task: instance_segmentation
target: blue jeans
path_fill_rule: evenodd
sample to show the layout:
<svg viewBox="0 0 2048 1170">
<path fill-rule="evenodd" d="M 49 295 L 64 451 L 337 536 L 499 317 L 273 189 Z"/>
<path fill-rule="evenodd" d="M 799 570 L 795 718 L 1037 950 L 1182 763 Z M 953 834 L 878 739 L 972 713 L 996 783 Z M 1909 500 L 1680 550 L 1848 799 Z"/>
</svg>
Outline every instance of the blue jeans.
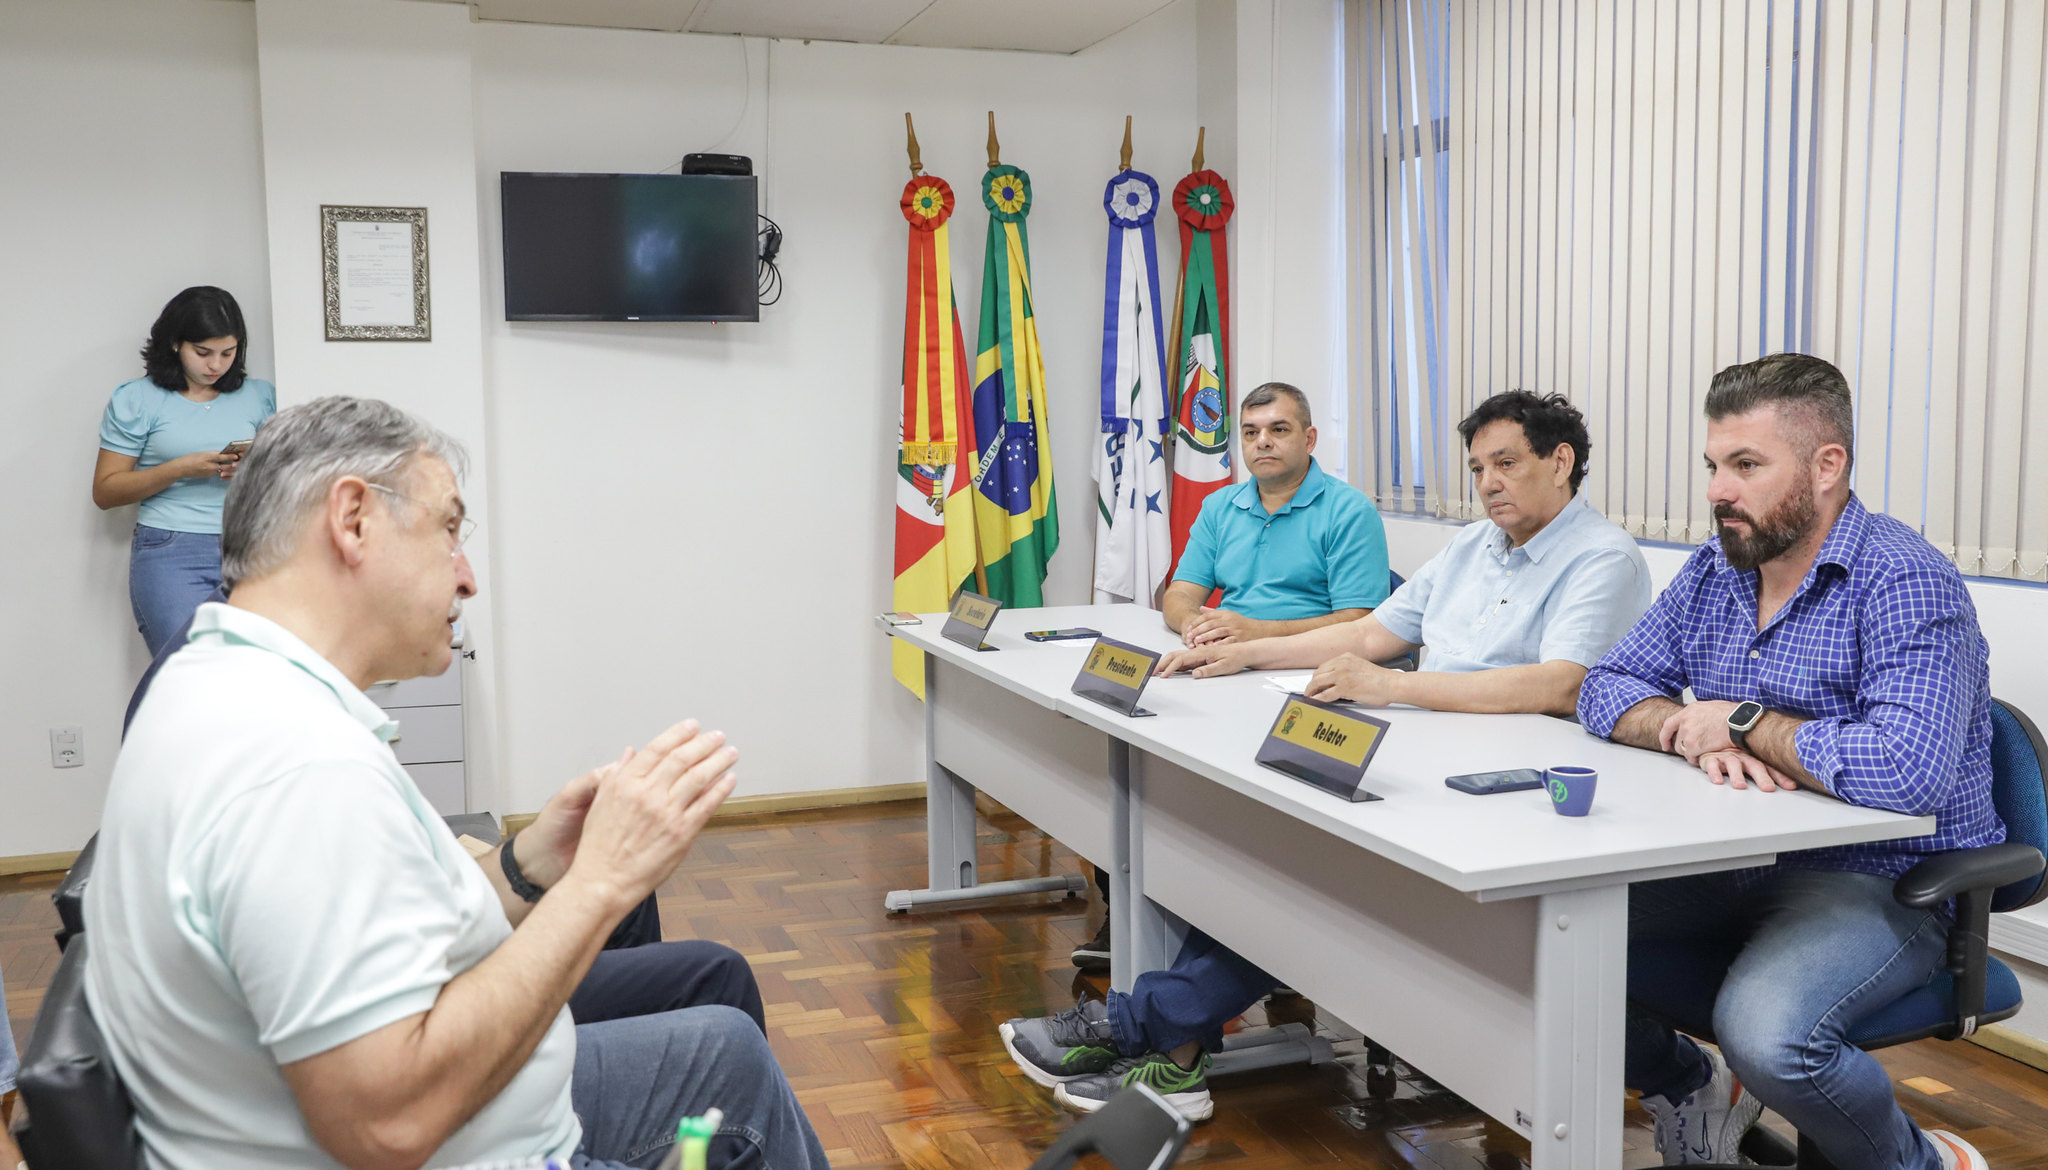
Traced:
<svg viewBox="0 0 2048 1170">
<path fill-rule="evenodd" d="M 174 633 L 189 621 L 197 607 L 221 585 L 220 537 L 215 534 L 177 532 L 138 524 L 131 543 L 130 591 L 133 614 L 151 657 L 155 658 Z"/>
<path fill-rule="evenodd" d="M 8 1019 L 4 991 L 4 984 L 0 984 L 0 1095 L 14 1090 L 19 1061 L 11 1028 Z"/>
<path fill-rule="evenodd" d="M 716 1170 L 830 1170 L 824 1152 L 754 1019 L 735 1007 L 711 1005 L 578 1026 L 571 1102 L 584 1127 L 583 1142 L 570 1163 L 575 1170 L 653 1170 L 673 1145 L 678 1119 L 719 1108 L 725 1116 L 708 1152 L 707 1167 Z"/>
<path fill-rule="evenodd" d="M 1150 1051 L 1166 1052 L 1190 1041 L 1199 1041 L 1209 1053 L 1221 1050 L 1223 1026 L 1280 986 L 1277 980 L 1202 932 L 1191 928 L 1171 969 L 1140 974 L 1129 994 L 1111 991 L 1107 998 L 1113 1045 L 1124 1055 L 1138 1055 Z"/>
<path fill-rule="evenodd" d="M 1950 917 L 1940 910 L 1910 910 L 1893 900 L 1891 878 L 1855 873 L 1779 866 L 1638 883 L 1630 892 L 1630 940 L 1717 940 L 1740 948 L 1714 1004 L 1713 1028 L 1725 1060 L 1747 1088 L 1816 1144 L 1834 1165 L 1871 1170 L 1938 1170 L 1939 1158 L 1895 1100 L 1889 1075 L 1873 1057 L 1844 1040 L 1848 1031 L 1871 1012 L 1926 982 L 1944 958 Z M 1696 1044 L 1662 1024 L 1631 1011 L 1627 1022 L 1625 1076 L 1628 1086 L 1675 1101 L 1706 1084 L 1710 1068 Z"/>
</svg>

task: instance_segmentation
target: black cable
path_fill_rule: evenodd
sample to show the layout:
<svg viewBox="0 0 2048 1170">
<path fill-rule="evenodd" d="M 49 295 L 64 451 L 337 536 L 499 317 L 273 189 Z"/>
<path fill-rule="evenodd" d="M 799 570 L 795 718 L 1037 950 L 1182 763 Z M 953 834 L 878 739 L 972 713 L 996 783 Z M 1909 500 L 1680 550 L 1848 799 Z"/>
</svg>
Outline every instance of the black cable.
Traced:
<svg viewBox="0 0 2048 1170">
<path fill-rule="evenodd" d="M 758 217 L 763 225 L 757 230 L 757 300 L 762 306 L 773 305 L 779 301 L 782 291 L 782 280 L 776 260 L 783 242 L 783 231 L 775 221 L 763 214 Z"/>
</svg>

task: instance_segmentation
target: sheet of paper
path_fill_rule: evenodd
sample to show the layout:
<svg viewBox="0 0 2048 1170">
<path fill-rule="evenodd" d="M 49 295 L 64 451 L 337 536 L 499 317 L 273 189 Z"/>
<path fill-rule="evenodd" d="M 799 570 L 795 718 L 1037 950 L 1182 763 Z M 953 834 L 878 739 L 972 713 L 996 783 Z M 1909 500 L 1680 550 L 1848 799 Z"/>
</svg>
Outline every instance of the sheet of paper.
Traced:
<svg viewBox="0 0 2048 1170">
<path fill-rule="evenodd" d="M 1265 687 L 1283 694 L 1300 693 L 1305 691 L 1314 676 L 1312 672 L 1308 673 L 1268 676 L 1263 683 Z"/>
<path fill-rule="evenodd" d="M 342 221 L 336 224 L 339 323 L 344 326 L 413 326 L 417 325 L 413 293 L 413 224 L 406 223 Z"/>
</svg>

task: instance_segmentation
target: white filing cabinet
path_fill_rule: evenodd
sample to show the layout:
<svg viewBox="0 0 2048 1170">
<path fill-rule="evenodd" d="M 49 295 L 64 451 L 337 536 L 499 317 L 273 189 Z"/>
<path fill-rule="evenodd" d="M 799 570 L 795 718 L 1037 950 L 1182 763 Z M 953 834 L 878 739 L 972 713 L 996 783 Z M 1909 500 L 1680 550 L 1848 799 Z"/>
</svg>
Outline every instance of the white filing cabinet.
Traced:
<svg viewBox="0 0 2048 1170">
<path fill-rule="evenodd" d="M 433 808 L 444 816 L 467 812 L 463 721 L 462 654 L 458 649 L 449 667 L 442 675 L 369 686 L 365 693 L 400 724 L 400 736 L 391 744 L 394 753 Z"/>
</svg>

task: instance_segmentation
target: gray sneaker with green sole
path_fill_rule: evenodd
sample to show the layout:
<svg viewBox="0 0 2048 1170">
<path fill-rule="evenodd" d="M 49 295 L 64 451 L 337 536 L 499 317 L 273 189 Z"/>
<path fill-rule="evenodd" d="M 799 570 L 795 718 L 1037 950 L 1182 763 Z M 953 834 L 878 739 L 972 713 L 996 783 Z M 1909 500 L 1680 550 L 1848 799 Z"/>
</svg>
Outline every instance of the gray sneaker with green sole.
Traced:
<svg viewBox="0 0 2048 1170">
<path fill-rule="evenodd" d="M 1000 1025 L 999 1032 L 1005 1047 L 1020 1069 L 1034 1082 L 1049 1088 L 1079 1077 L 1102 1072 L 1119 1058 L 1111 1039 L 1107 1006 L 1097 999 L 1049 1017 L 1012 1019 Z"/>
<path fill-rule="evenodd" d="M 1142 1082 L 1154 1090 L 1191 1122 L 1207 1120 L 1213 1115 L 1213 1102 L 1205 1081 L 1212 1057 L 1204 1051 L 1193 1069 L 1183 1069 L 1164 1053 L 1150 1052 L 1140 1056 L 1120 1059 L 1100 1073 L 1066 1081 L 1055 1088 L 1055 1099 L 1060 1104 L 1077 1112 L 1091 1113 L 1103 1107 L 1116 1094 L 1133 1082 Z"/>
</svg>

